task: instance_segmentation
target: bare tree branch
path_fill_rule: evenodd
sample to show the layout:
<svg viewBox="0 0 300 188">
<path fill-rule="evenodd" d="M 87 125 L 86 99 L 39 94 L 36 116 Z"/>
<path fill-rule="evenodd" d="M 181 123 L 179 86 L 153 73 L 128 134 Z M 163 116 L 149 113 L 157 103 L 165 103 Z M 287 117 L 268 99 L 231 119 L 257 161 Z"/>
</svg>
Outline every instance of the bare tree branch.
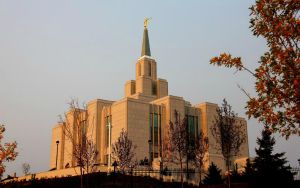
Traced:
<svg viewBox="0 0 300 188">
<path fill-rule="evenodd" d="M 170 133 L 169 137 L 170 145 L 170 149 L 172 152 L 173 162 L 181 164 L 180 165 L 181 184 L 183 188 L 183 163 L 187 156 L 187 149 L 188 145 L 187 140 L 187 122 L 185 117 L 181 122 L 180 115 L 175 109 L 175 122 L 170 121 Z"/>
<path fill-rule="evenodd" d="M 22 170 L 24 174 L 24 175 L 28 175 L 30 171 L 30 165 L 27 163 L 23 163 L 22 166 Z"/>
<path fill-rule="evenodd" d="M 92 135 L 89 139 L 87 134 L 89 130 L 93 133 L 94 125 L 93 127 L 94 122 L 89 122 L 89 115 L 87 107 L 84 103 L 81 108 L 77 100 L 73 99 L 69 102 L 69 111 L 64 114 L 64 118 L 60 115 L 60 122 L 63 122 L 63 134 L 66 140 L 70 141 L 72 148 L 72 152 L 71 150 L 70 156 L 74 158 L 76 164 L 72 164 L 80 167 L 80 171 L 81 181 L 81 187 L 83 187 L 83 173 L 90 173 L 95 171 L 97 162 L 97 158 L 98 152 L 95 143 L 93 142 Z"/>
<path fill-rule="evenodd" d="M 231 161 L 232 157 L 237 156 L 237 155 L 240 150 L 241 145 L 246 141 L 246 138 L 243 125 L 237 118 L 237 114 L 233 111 L 231 106 L 227 103 L 226 99 L 224 99 L 223 102 L 222 107 L 218 108 L 217 111 L 217 115 L 215 119 L 214 125 L 211 128 L 212 135 L 213 135 L 215 139 L 218 146 L 220 146 L 216 149 L 220 149 L 225 159 L 226 165 L 228 172 L 229 172 L 231 164 Z M 230 187 L 230 176 L 228 176 L 228 183 Z"/>
<path fill-rule="evenodd" d="M 136 163 L 138 162 L 134 161 L 135 154 L 134 149 L 135 151 L 136 147 L 128 137 L 128 133 L 123 128 L 122 131 L 121 131 L 117 141 L 112 145 L 112 157 L 118 164 L 122 172 L 124 173 L 126 168 L 127 169 L 132 168 L 138 164 Z"/>
<path fill-rule="evenodd" d="M 201 131 L 199 134 L 198 138 L 195 143 L 194 151 L 194 155 L 195 157 L 194 162 L 195 166 L 199 169 L 199 187 L 202 183 L 202 172 L 204 164 L 207 160 L 207 157 L 206 157 L 208 153 L 209 145 L 208 137 L 204 136 L 204 133 Z"/>
</svg>

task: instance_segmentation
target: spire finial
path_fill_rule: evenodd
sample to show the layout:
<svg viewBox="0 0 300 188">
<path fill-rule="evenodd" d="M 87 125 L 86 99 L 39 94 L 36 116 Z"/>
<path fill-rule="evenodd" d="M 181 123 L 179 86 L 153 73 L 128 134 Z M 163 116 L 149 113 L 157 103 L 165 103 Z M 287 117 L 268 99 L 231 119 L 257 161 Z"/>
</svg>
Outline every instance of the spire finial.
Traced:
<svg viewBox="0 0 300 188">
<path fill-rule="evenodd" d="M 153 19 L 151 17 L 149 18 L 146 17 L 144 20 L 144 28 L 147 28 L 148 26 L 148 24 L 149 20 Z"/>
<path fill-rule="evenodd" d="M 148 28 L 147 30 L 148 24 L 148 23 L 151 18 L 145 18 L 144 21 L 144 28 L 143 39 L 142 48 L 141 57 L 146 56 L 151 56 L 150 47 L 148 33 Z"/>
</svg>

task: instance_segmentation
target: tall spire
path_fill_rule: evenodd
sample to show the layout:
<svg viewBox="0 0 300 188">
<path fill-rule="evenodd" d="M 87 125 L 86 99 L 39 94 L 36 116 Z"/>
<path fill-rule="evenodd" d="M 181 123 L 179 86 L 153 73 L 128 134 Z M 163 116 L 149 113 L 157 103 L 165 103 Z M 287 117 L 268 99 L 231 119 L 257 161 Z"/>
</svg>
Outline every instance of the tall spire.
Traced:
<svg viewBox="0 0 300 188">
<path fill-rule="evenodd" d="M 148 31 L 147 26 L 148 28 L 148 21 L 152 18 L 145 18 L 144 22 L 144 26 L 143 41 L 142 46 L 141 57 L 144 56 L 151 56 L 150 47 L 149 39 L 148 35 Z"/>
</svg>

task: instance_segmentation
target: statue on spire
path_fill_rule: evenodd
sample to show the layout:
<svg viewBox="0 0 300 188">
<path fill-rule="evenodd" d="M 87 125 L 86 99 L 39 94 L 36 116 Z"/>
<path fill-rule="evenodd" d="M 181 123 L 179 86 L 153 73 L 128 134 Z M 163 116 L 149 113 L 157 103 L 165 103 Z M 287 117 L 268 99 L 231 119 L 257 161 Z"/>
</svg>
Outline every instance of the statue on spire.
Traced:
<svg viewBox="0 0 300 188">
<path fill-rule="evenodd" d="M 152 17 L 148 18 L 145 18 L 144 21 L 144 28 L 147 28 L 148 27 L 148 23 L 151 18 Z"/>
</svg>

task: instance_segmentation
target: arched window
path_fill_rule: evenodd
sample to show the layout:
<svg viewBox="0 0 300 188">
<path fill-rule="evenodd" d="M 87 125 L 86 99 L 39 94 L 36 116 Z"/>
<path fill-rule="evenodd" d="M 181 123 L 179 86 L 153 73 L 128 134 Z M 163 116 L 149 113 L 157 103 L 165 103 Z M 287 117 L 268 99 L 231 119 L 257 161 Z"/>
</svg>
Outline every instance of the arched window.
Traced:
<svg viewBox="0 0 300 188">
<path fill-rule="evenodd" d="M 138 71 L 137 69 L 138 73 L 138 76 L 141 76 L 141 65 L 142 64 L 138 63 Z"/>
<path fill-rule="evenodd" d="M 151 64 L 152 63 L 148 62 L 148 76 L 151 76 Z"/>
</svg>

